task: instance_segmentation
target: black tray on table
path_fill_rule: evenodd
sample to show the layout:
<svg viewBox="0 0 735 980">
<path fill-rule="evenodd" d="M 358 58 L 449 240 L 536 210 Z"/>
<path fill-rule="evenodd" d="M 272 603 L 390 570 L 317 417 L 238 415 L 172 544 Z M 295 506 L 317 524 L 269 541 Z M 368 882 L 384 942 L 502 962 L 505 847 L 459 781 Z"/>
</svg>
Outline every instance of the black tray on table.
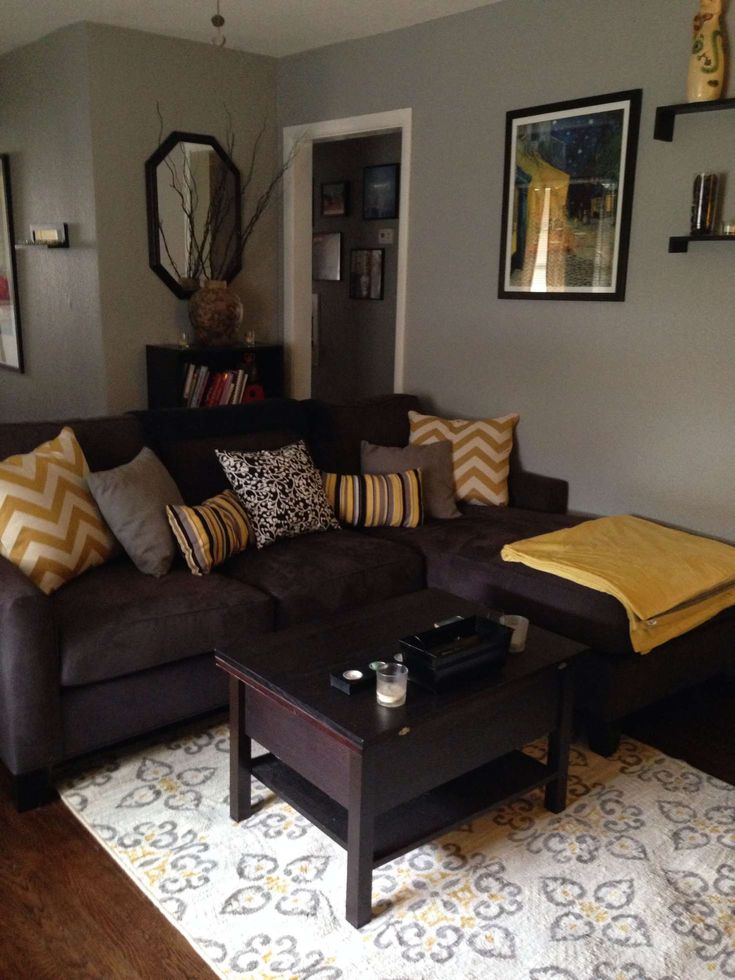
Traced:
<svg viewBox="0 0 735 980">
<path fill-rule="evenodd" d="M 486 676 L 503 665 L 507 657 L 513 630 L 481 615 L 454 619 L 435 624 L 433 628 L 401 639 L 400 648 L 403 660 L 409 670 L 409 678 L 436 693 L 470 680 Z"/>
</svg>

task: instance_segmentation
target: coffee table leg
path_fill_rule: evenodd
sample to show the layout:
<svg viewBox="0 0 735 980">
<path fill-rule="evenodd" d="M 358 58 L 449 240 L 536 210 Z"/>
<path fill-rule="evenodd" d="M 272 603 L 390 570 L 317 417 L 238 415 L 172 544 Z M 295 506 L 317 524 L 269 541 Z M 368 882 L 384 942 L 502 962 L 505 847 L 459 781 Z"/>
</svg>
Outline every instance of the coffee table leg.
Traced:
<svg viewBox="0 0 735 980">
<path fill-rule="evenodd" d="M 571 735 L 573 697 L 572 672 L 565 663 L 559 666 L 561 674 L 559 679 L 558 726 L 548 737 L 548 758 L 547 763 L 557 774 L 556 778 L 545 787 L 545 807 L 552 812 L 558 813 L 566 809 L 570 741 Z"/>
<path fill-rule="evenodd" d="M 346 920 L 357 929 L 370 921 L 372 913 L 372 881 L 374 838 L 374 818 L 371 781 L 366 773 L 365 760 L 361 753 L 355 752 L 351 757 L 348 820 L 346 911 Z"/>
<path fill-rule="evenodd" d="M 245 684 L 232 676 L 229 681 L 230 689 L 230 813 L 231 819 L 238 822 L 248 818 L 252 814 L 251 793 L 251 739 L 246 735 L 245 718 Z"/>
</svg>

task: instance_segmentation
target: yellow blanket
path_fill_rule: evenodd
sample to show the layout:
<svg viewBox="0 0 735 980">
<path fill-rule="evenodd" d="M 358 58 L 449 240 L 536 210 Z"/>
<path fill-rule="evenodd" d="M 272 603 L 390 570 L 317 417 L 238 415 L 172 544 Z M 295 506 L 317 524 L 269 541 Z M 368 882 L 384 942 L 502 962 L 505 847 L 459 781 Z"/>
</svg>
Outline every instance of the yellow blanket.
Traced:
<svg viewBox="0 0 735 980">
<path fill-rule="evenodd" d="M 643 654 L 674 637 L 694 628 L 735 603 L 735 547 L 695 535 L 672 529 L 632 516 L 614 516 L 588 521 L 574 527 L 515 542 L 504 547 L 501 553 L 504 560 L 517 561 L 536 569 L 548 572 L 615 597 L 624 605 L 628 616 L 633 649 Z"/>
</svg>

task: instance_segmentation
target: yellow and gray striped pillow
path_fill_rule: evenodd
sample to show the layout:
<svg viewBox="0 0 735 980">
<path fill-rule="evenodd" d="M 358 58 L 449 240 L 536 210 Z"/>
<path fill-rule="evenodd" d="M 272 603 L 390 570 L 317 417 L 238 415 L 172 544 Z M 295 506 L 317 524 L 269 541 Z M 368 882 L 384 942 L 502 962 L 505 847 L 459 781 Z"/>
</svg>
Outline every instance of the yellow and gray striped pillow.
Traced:
<svg viewBox="0 0 735 980">
<path fill-rule="evenodd" d="M 248 543 L 249 531 L 247 513 L 234 491 L 226 490 L 196 506 L 166 505 L 166 512 L 169 523 L 183 555 L 192 574 L 200 576 L 208 574 L 212 568 L 224 562 L 227 558 L 244 550 Z"/>
<path fill-rule="evenodd" d="M 423 523 L 423 510 L 421 473 L 420 469 L 412 469 L 401 473 L 349 475 L 322 473 L 327 500 L 341 523 L 357 527 L 377 527 L 382 526 L 415 528 Z"/>
<path fill-rule="evenodd" d="M 409 410 L 410 444 L 430 444 L 446 438 L 452 443 L 454 480 L 456 498 L 467 503 L 491 505 L 506 505 L 508 501 L 508 483 L 509 459 L 513 444 L 513 432 L 520 415 L 512 414 L 497 418 L 490 418 L 473 421 L 458 419 L 450 420 Z"/>
<path fill-rule="evenodd" d="M 57 437 L 39 446 L 32 452 L 7 458 L 0 465 L 0 554 L 18 567 L 47 595 L 89 568 L 104 563 L 114 552 L 115 542 L 88 488 L 87 479 L 89 471 L 87 461 L 72 429 L 64 426 Z"/>
</svg>

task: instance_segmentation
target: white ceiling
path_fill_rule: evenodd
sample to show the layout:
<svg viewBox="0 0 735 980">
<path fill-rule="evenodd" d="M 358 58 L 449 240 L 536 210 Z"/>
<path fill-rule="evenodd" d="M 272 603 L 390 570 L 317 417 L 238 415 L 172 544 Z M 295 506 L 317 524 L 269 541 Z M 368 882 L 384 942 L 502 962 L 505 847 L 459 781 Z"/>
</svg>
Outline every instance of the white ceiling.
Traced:
<svg viewBox="0 0 735 980">
<path fill-rule="evenodd" d="M 224 33 L 229 47 L 278 57 L 348 39 L 373 35 L 487 5 L 499 0 L 220 0 L 221 12 L 225 19 Z M 33 41 L 65 25 L 85 20 L 200 41 L 209 41 L 213 33 L 210 19 L 215 10 L 217 0 L 1 0 L 2 26 L 0 33 L 0 53 Z"/>
</svg>

